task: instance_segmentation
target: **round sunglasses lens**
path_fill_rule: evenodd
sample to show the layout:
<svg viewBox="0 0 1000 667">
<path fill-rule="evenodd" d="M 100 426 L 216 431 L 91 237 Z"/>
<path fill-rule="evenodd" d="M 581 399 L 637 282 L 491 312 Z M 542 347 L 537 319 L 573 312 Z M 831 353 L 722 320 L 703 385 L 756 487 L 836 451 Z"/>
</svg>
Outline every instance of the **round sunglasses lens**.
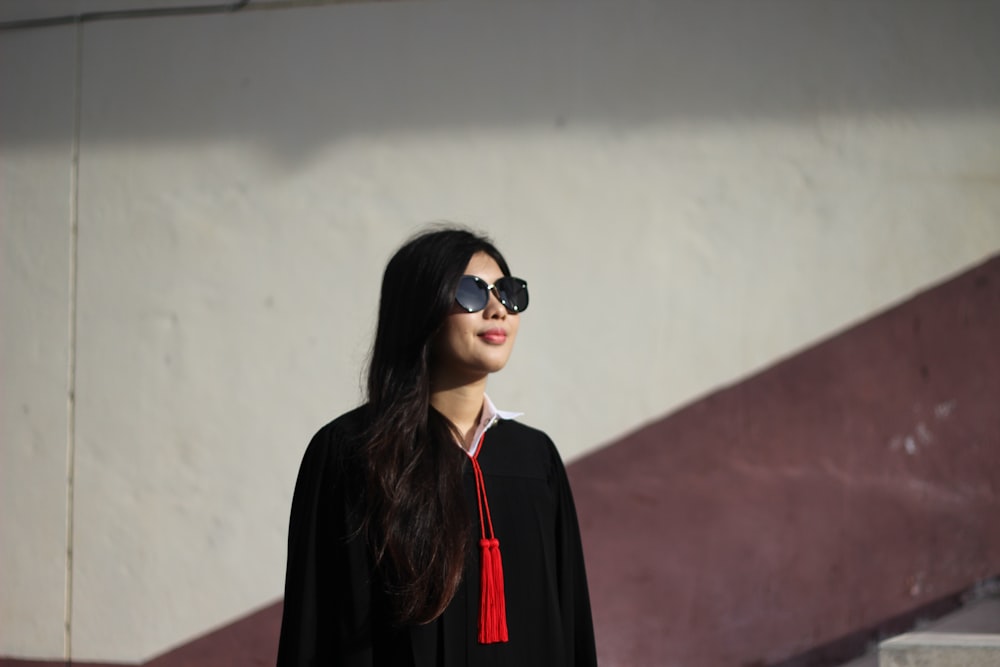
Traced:
<svg viewBox="0 0 1000 667">
<path fill-rule="evenodd" d="M 484 308 L 488 299 L 488 294 L 485 283 L 473 276 L 461 276 L 456 293 L 456 302 L 463 308 L 469 312 L 476 312 Z"/>
<path fill-rule="evenodd" d="M 502 301 L 509 311 L 519 313 L 525 310 L 528 304 L 528 295 L 526 283 L 522 280 L 512 277 L 504 277 L 497 281 L 496 286 Z"/>
</svg>

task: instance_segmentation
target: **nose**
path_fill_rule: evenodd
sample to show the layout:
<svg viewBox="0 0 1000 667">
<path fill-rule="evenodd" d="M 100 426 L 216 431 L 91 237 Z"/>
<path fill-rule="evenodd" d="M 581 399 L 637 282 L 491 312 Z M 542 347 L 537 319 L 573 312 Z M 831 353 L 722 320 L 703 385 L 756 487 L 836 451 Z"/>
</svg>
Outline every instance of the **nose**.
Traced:
<svg viewBox="0 0 1000 667">
<path fill-rule="evenodd" d="M 498 290 L 495 286 L 491 286 L 489 290 L 489 296 L 487 304 L 484 310 L 484 316 L 488 319 L 505 319 L 507 314 L 506 307 L 502 304 Z"/>
</svg>

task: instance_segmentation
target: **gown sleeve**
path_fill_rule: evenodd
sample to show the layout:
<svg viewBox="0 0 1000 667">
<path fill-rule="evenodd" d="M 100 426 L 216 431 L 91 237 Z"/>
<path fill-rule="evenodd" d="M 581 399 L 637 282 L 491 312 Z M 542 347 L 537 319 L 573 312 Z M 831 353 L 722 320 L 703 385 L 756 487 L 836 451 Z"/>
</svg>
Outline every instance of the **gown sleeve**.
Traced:
<svg viewBox="0 0 1000 667">
<path fill-rule="evenodd" d="M 328 426 L 315 436 L 306 451 L 297 478 L 290 515 L 284 604 L 277 661 L 277 667 L 297 667 L 337 665 L 352 667 L 370 667 L 373 663 L 371 632 L 371 604 L 370 567 L 363 537 L 358 537 L 351 510 L 357 476 L 349 474 L 345 463 L 345 444 L 335 428 Z"/>
<path fill-rule="evenodd" d="M 583 552 L 576 510 L 565 468 L 553 444 L 554 468 L 553 477 L 558 505 L 557 520 L 557 542 L 559 569 L 559 583 L 560 607 L 566 645 L 567 664 L 576 667 L 596 667 L 597 663 L 595 640 Z"/>
</svg>

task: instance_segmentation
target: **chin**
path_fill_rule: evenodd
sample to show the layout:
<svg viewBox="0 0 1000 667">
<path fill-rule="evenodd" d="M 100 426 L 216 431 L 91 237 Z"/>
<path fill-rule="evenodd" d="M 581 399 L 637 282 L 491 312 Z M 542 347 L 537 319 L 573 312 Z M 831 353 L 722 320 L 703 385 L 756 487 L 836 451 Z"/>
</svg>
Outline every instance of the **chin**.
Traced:
<svg viewBox="0 0 1000 667">
<path fill-rule="evenodd" d="M 484 360 L 480 367 L 485 373 L 495 373 L 500 371 L 507 365 L 507 358 L 502 359 L 492 360 Z"/>
</svg>

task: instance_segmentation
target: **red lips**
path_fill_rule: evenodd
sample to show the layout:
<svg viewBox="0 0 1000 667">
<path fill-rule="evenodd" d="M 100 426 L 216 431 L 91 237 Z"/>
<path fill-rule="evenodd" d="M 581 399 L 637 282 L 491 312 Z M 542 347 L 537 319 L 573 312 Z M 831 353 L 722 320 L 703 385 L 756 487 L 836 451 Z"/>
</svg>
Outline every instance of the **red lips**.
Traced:
<svg viewBox="0 0 1000 667">
<path fill-rule="evenodd" d="M 507 335 L 506 331 L 500 328 L 493 328 L 478 334 L 480 338 L 489 343 L 494 344 L 502 344 L 506 341 Z"/>
</svg>

